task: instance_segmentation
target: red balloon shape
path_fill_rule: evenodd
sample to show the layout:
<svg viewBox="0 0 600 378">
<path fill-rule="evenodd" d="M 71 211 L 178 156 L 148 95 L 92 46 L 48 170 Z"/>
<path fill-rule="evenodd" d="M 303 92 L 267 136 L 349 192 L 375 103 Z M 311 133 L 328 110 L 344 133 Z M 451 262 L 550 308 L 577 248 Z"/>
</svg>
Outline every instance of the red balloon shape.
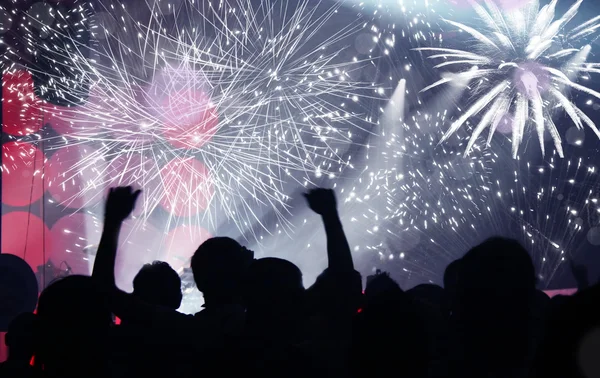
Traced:
<svg viewBox="0 0 600 378">
<path fill-rule="evenodd" d="M 119 106 L 115 99 L 107 95 L 97 86 L 90 87 L 89 94 L 84 104 L 75 106 L 59 106 L 45 102 L 43 106 L 44 116 L 44 123 L 49 123 L 52 128 L 58 133 L 63 135 L 80 136 L 99 139 L 108 139 L 111 128 L 117 119 L 113 114 Z"/>
<path fill-rule="evenodd" d="M 50 256 L 50 250 L 44 250 L 45 246 L 45 241 L 51 240 L 52 236 L 50 231 L 42 219 L 30 213 L 18 211 L 8 213 L 2 216 L 2 225 L 1 229 L 2 235 L 2 253 L 7 253 L 15 255 L 24 259 L 36 272 L 38 267 L 45 264 L 45 255 Z"/>
<path fill-rule="evenodd" d="M 46 165 L 45 178 L 45 184 L 52 197 L 58 202 L 67 207 L 77 209 L 93 205 L 103 198 L 103 194 L 107 184 L 105 179 L 106 163 L 95 148 L 85 145 L 69 145 L 60 149 L 53 154 Z"/>
<path fill-rule="evenodd" d="M 89 275 L 101 235 L 102 227 L 101 220 L 87 213 L 75 213 L 61 218 L 55 223 L 51 229 L 52 236 L 47 249 L 50 251 L 50 260 L 54 266 L 62 268 L 64 270 L 70 268 L 72 274 L 78 274 Z"/>
<path fill-rule="evenodd" d="M 81 135 L 85 129 L 83 128 L 85 124 L 85 120 L 87 117 L 82 116 L 80 108 L 76 107 L 60 106 L 48 103 L 44 103 L 43 108 L 44 124 L 48 124 L 58 133 L 62 135 Z"/>
<path fill-rule="evenodd" d="M 161 111 L 165 128 L 164 135 L 171 145 L 177 148 L 196 148 L 205 145 L 212 137 L 216 131 L 218 126 L 218 117 L 216 109 L 211 103 L 209 97 L 202 91 L 190 89 L 184 89 L 169 93 L 161 102 Z"/>
<path fill-rule="evenodd" d="M 194 253 L 201 244 L 212 236 L 208 231 L 200 227 L 182 225 L 170 231 L 167 236 L 165 242 L 165 260 L 177 271 L 181 273 L 182 269 L 190 266 L 190 260 Z"/>
<path fill-rule="evenodd" d="M 23 142 L 8 142 L 2 146 L 3 161 L 2 168 L 2 197 L 3 203 L 12 206 L 27 206 L 41 198 L 44 191 L 43 180 L 44 154 L 37 148 L 31 144 Z"/>
<path fill-rule="evenodd" d="M 140 220 L 128 219 L 123 225 L 120 235 L 120 241 L 119 252 L 117 256 L 115 272 L 118 287 L 127 291 L 133 291 L 132 283 L 135 276 L 139 271 L 143 265 L 160 259 L 161 243 L 163 234 L 155 227 Z"/>
<path fill-rule="evenodd" d="M 174 214 L 180 216 L 192 216 L 207 208 L 213 195 L 214 190 L 209 171 L 204 164 L 194 158 L 184 158 L 186 159 L 175 158 L 165 165 L 161 170 L 161 175 L 164 191 L 164 195 L 161 199 L 161 203 L 164 208 Z"/>
<path fill-rule="evenodd" d="M 7 72 L 3 74 L 2 85 L 2 129 L 5 133 L 16 136 L 22 136 L 31 134 L 39 131 L 42 126 L 42 118 L 40 110 L 41 106 L 41 100 L 35 96 L 33 77 L 29 72 L 21 70 L 17 70 L 12 72 Z"/>
</svg>

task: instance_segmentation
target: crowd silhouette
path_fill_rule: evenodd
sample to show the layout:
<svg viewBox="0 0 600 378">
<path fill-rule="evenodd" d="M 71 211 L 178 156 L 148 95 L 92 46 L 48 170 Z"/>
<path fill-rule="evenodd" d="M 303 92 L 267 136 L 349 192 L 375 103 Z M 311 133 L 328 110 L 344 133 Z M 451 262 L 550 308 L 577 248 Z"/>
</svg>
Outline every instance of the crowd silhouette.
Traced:
<svg viewBox="0 0 600 378">
<path fill-rule="evenodd" d="M 361 275 L 355 270 L 351 251 L 338 215 L 334 191 L 316 188 L 305 195 L 309 208 L 321 218 L 326 233 L 328 265 L 311 287 L 304 288 L 301 269 L 289 261 L 272 257 L 255 259 L 254 253 L 228 237 L 213 237 L 198 247 L 190 261 L 194 279 L 205 300 L 204 309 L 193 316 L 177 312 L 182 300 L 181 279 L 167 263 L 158 261 L 144 266 L 133 280 L 133 293 L 126 293 L 115 284 L 115 266 L 122 223 L 131 215 L 140 192 L 128 187 L 111 188 L 106 201 L 103 233 L 91 276 L 72 275 L 51 283 L 40 295 L 36 313 L 21 314 L 11 322 L 5 340 L 9 353 L 8 360 L 0 365 L 0 378 L 41 377 L 45 378 L 178 377 L 344 377 L 396 376 L 409 378 L 444 377 L 477 378 L 556 378 L 600 377 L 596 356 L 600 350 L 600 286 L 588 284 L 585 268 L 572 266 L 581 289 L 575 296 L 550 298 L 537 288 L 533 263 L 526 249 L 514 240 L 494 237 L 468 251 L 445 269 L 443 288 L 429 283 L 404 291 L 387 273 L 378 271 L 368 278 L 363 292 Z"/>
</svg>

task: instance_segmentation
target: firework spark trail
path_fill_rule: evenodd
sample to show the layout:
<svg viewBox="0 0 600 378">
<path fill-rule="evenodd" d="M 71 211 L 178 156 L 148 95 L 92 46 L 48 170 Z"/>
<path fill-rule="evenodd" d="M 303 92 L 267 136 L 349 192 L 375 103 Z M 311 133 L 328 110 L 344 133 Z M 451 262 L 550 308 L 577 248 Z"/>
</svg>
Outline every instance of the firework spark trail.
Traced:
<svg viewBox="0 0 600 378">
<path fill-rule="evenodd" d="M 474 145 L 474 153 L 464 158 L 462 152 L 469 139 L 468 131 L 460 130 L 443 144 L 437 144 L 443 135 L 441 126 L 450 121 L 445 113 L 435 115 L 417 114 L 397 123 L 382 135 L 382 145 L 373 147 L 380 155 L 379 162 L 376 156 L 369 158 L 369 170 L 362 176 L 363 184 L 356 187 L 346 198 L 347 202 L 364 204 L 361 209 L 358 205 L 348 223 L 356 222 L 371 237 L 361 246 L 380 258 L 381 263 L 398 264 L 410 280 L 437 282 L 446 264 L 457 258 L 474 245 L 491 236 L 505 235 L 520 239 L 532 254 L 540 282 L 545 285 L 551 282 L 562 263 L 585 247 L 585 241 L 599 224 L 598 202 L 600 197 L 600 179 L 595 166 L 581 158 L 560 159 L 556 150 L 549 153 L 547 159 L 536 163 L 520 159 L 512 159 L 510 149 L 494 141 L 492 148 L 486 148 L 484 143 Z"/>
<path fill-rule="evenodd" d="M 514 168 L 513 179 L 505 182 L 496 182 L 494 188 L 498 200 L 518 223 L 522 229 L 524 240 L 528 241 L 528 247 L 533 254 L 540 280 L 547 283 L 553 278 L 562 262 L 578 253 L 584 247 L 585 239 L 589 240 L 594 228 L 599 225 L 598 204 L 600 181 L 596 167 L 580 157 L 575 157 L 565 160 L 559 157 L 557 151 L 553 151 L 551 157 L 539 165 L 517 160 Z"/>
<path fill-rule="evenodd" d="M 337 20 L 333 8 L 318 14 L 304 2 L 271 1 L 260 6 L 240 0 L 233 7 L 203 8 L 201 4 L 186 2 L 183 8 L 165 12 L 156 1 L 145 5 L 148 14 L 138 15 L 134 7 L 106 3 L 93 22 L 85 15 L 96 38 L 88 60 L 84 50 L 62 48 L 59 43 L 31 39 L 31 48 L 48 47 L 39 54 L 59 58 L 51 73 L 55 82 L 45 90 L 58 90 L 85 99 L 87 91 L 76 89 L 60 72 L 76 73 L 92 84 L 91 97 L 81 107 L 57 108 L 62 124 L 69 124 L 63 136 L 47 141 L 48 149 L 70 146 L 94 146 L 64 177 L 72 180 L 80 171 L 96 170 L 98 176 L 87 181 L 83 196 L 97 194 L 93 187 L 134 182 L 146 188 L 143 217 L 165 204 L 163 187 L 188 204 L 180 209 L 185 222 L 219 225 L 219 209 L 252 239 L 249 246 L 267 254 L 288 258 L 301 266 L 309 281 L 324 269 L 322 227 L 290 207 L 289 194 L 318 180 L 329 180 L 339 193 L 341 214 L 357 255 L 399 264 L 412 283 L 427 281 L 438 282 L 443 267 L 481 239 L 496 234 L 522 238 L 530 249 L 544 283 L 549 281 L 565 255 L 578 251 L 586 229 L 597 225 L 598 180 L 588 164 L 575 164 L 577 159 L 557 159 L 558 152 L 551 152 L 540 166 L 520 155 L 514 162 L 503 138 L 488 139 L 489 149 L 461 127 L 441 145 L 443 130 L 451 121 L 451 105 L 434 103 L 415 92 L 428 85 L 418 81 L 430 77 L 427 68 L 412 60 L 408 48 L 443 43 L 435 21 L 440 17 L 431 9 L 424 13 L 408 12 L 386 19 L 386 7 L 370 9 L 369 22 L 347 22 L 321 39 L 320 32 Z M 443 77 L 441 82 L 471 81 L 472 99 L 477 99 L 499 82 L 486 52 L 443 49 L 432 53 L 449 59 L 441 64 L 462 60 L 477 62 L 479 70 L 467 70 Z M 220 120 L 210 141 L 183 128 L 179 137 L 166 136 L 162 124 L 166 121 L 156 110 L 168 112 L 182 104 L 183 112 L 172 112 L 182 119 L 215 108 Z M 198 159 L 216 174 L 208 212 L 196 214 L 203 195 L 194 188 L 164 175 L 161 168 L 174 159 L 182 165 L 175 173 L 201 176 L 205 172 L 189 162 Z M 406 76 L 410 116 L 384 133 L 375 128 L 383 119 L 388 90 Z M 544 53 L 556 60 L 582 59 L 586 51 L 567 48 Z M 515 110 L 507 90 L 485 109 Z M 578 40 L 595 31 L 597 19 L 568 32 Z M 158 96 L 172 89 L 179 95 L 174 105 L 165 106 Z M 343 52 L 348 38 L 362 50 L 356 60 Z M 48 25 L 46 33 L 73 40 L 72 34 Z M 346 146 L 365 143 L 366 161 Z M 578 71 L 589 75 L 599 70 L 598 64 L 581 64 Z M 182 224 L 180 217 L 169 217 L 163 231 Z M 555 96 L 553 89 L 567 98 L 564 86 L 552 86 L 543 96 Z M 277 221 L 265 220 L 263 208 L 271 210 Z M 520 233 L 507 225 L 507 219 L 514 219 Z M 472 155 L 461 155 L 471 142 Z M 200 90 L 207 98 L 185 93 Z M 575 82 L 572 72 L 565 72 L 566 78 Z M 289 3 L 287 11 L 275 4 Z M 364 15 L 365 11 L 358 6 L 351 8 Z M 587 122 L 579 115 L 578 127 Z M 575 109 L 559 105 L 578 116 Z M 54 111 L 46 106 L 47 117 Z"/>
<path fill-rule="evenodd" d="M 54 117 L 70 124 L 67 137 L 70 143 L 94 143 L 98 148 L 72 169 L 76 170 L 101 157 L 108 160 L 142 154 L 156 162 L 156 167 L 128 167 L 144 177 L 143 182 L 160 179 L 179 201 L 191 203 L 186 215 L 197 214 L 198 197 L 207 196 L 196 189 L 164 182 L 160 167 L 173 158 L 185 165 L 190 159 L 199 158 L 210 173 L 210 184 L 215 194 L 206 200 L 210 209 L 204 217 L 217 227 L 216 209 L 224 210 L 225 218 L 232 219 L 241 230 L 250 222 L 261 222 L 257 207 L 274 208 L 284 227 L 288 223 L 286 202 L 290 184 L 307 186 L 318 176 L 333 178 L 346 170 L 348 163 L 343 154 L 352 143 L 352 130 L 369 127 L 354 111 L 363 97 L 372 91 L 372 83 L 354 81 L 349 74 L 377 58 L 345 60 L 341 57 L 348 44 L 347 40 L 364 27 L 360 21 L 347 23 L 325 37 L 321 36 L 337 13 L 340 6 L 328 7 L 308 1 L 292 2 L 276 0 L 255 5 L 248 1 L 239 0 L 230 5 L 222 2 L 217 9 L 186 2 L 184 8 L 162 15 L 152 4 L 150 22 L 136 22 L 136 17 L 121 3 L 121 21 L 112 34 L 98 26 L 92 29 L 101 41 L 93 46 L 93 59 L 85 59 L 77 48 L 61 49 L 56 45 L 44 45 L 46 53 L 58 56 L 83 80 L 91 83 L 90 98 L 80 106 L 55 109 Z M 171 112 L 185 124 L 187 117 L 197 121 L 185 130 L 174 122 L 174 135 L 166 133 L 161 111 Z M 157 190 L 155 195 L 148 196 L 146 214 L 164 200 Z M 166 107 L 160 98 L 173 92 L 177 94 Z M 61 31 L 46 27 L 49 32 L 61 38 Z M 63 90 L 58 76 L 54 83 L 57 91 Z M 92 186 L 103 186 L 101 174 Z M 196 173 L 194 166 L 181 169 Z"/>
<path fill-rule="evenodd" d="M 443 60 L 434 68 L 455 67 L 460 71 L 451 75 L 445 74 L 441 80 L 424 89 L 426 90 L 465 79 L 472 84 L 469 90 L 472 104 L 449 128 L 443 139 L 447 139 L 469 120 L 482 113 L 480 122 L 474 129 L 465 153 L 469 153 L 477 139 L 486 128 L 491 128 L 488 144 L 499 123 L 507 113 L 514 117 L 512 140 L 513 145 L 512 154 L 516 157 L 531 119 L 544 154 L 544 132 L 549 131 L 559 156 L 564 157 L 560 134 L 552 120 L 556 108 L 562 108 L 578 128 L 586 124 L 600 138 L 600 132 L 592 120 L 579 108 L 566 97 L 566 90 L 573 90 L 600 99 L 600 93 L 577 82 L 577 78 L 581 73 L 597 73 L 597 64 L 585 62 L 591 49 L 588 38 L 600 28 L 600 18 L 596 17 L 575 27 L 569 33 L 567 26 L 577 13 L 583 0 L 579 0 L 564 14 L 555 21 L 555 10 L 558 0 L 554 0 L 540 9 L 539 0 L 534 0 L 520 8 L 501 9 L 491 1 L 485 1 L 485 6 L 471 2 L 473 8 L 485 26 L 484 31 L 450 20 L 444 21 L 473 37 L 469 50 L 442 48 L 418 48 L 420 52 L 433 53 L 429 58 Z"/>
<path fill-rule="evenodd" d="M 463 157 L 460 151 L 467 143 L 467 135 L 461 133 L 451 139 L 452 145 L 438 145 L 441 127 L 449 121 L 446 111 L 437 112 L 428 108 L 426 113 L 417 110 L 404 119 L 392 106 L 390 101 L 379 118 L 380 130 L 372 141 L 366 169 L 351 190 L 344 193 L 345 211 L 352 209 L 347 219 L 350 226 L 366 234 L 355 248 L 376 256 L 375 266 L 392 263 L 401 265 L 400 271 L 410 283 L 428 281 L 437 283 L 441 268 L 459 256 L 482 238 L 493 235 L 494 230 L 499 231 L 502 227 L 488 227 L 502 221 L 489 198 L 490 177 L 492 172 L 490 166 L 496 157 L 489 151 L 480 150 L 476 156 Z M 412 98 L 409 102 L 419 103 L 420 99 Z"/>
</svg>

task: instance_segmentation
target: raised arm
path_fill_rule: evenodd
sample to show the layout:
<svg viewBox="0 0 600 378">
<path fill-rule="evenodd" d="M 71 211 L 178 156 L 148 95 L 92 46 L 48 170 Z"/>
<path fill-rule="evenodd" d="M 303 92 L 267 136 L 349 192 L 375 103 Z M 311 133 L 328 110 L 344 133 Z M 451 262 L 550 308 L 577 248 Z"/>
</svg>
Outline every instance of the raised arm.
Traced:
<svg viewBox="0 0 600 378">
<path fill-rule="evenodd" d="M 92 272 L 92 276 L 101 288 L 108 291 L 116 290 L 115 275 L 115 263 L 118 246 L 119 236 L 123 221 L 129 217 L 135 206 L 135 203 L 141 191 L 133 191 L 131 187 L 110 188 L 105 207 L 104 222 L 104 226 Z"/>
<path fill-rule="evenodd" d="M 354 271 L 353 261 L 351 251 L 338 214 L 335 194 L 333 190 L 320 188 L 312 190 L 305 195 L 309 206 L 315 213 L 321 215 L 325 230 L 327 239 L 328 269 L 332 271 Z"/>
<path fill-rule="evenodd" d="M 119 187 L 110 189 L 105 206 L 104 226 L 92 273 L 92 277 L 97 283 L 101 290 L 106 293 L 112 312 L 122 319 L 151 326 L 161 314 L 160 310 L 119 289 L 116 285 L 115 278 L 115 263 L 118 247 L 120 231 L 124 220 L 128 218 L 133 210 L 137 199 L 141 191 L 133 191 L 131 187 Z"/>
</svg>

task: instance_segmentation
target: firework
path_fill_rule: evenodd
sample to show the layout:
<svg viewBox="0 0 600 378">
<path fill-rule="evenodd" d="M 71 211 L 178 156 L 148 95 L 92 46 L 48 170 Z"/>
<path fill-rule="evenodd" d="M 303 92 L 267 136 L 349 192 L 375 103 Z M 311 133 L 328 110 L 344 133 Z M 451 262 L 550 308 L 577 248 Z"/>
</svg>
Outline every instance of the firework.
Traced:
<svg viewBox="0 0 600 378">
<path fill-rule="evenodd" d="M 354 190 L 346 195 L 346 202 L 355 205 L 350 223 L 359 223 L 368 235 L 359 246 L 387 263 L 399 264 L 401 268 L 394 271 L 404 272 L 404 279 L 410 276 L 409 281 L 437 281 L 440 272 L 451 261 L 459 257 L 472 246 L 488 236 L 500 231 L 498 210 L 494 205 L 491 190 L 492 165 L 497 157 L 489 151 L 481 149 L 477 154 L 466 157 L 461 153 L 469 138 L 463 131 L 453 135 L 445 145 L 438 144 L 443 135 L 438 131 L 449 121 L 446 111 L 431 114 L 418 112 L 403 119 L 384 120 L 381 125 L 381 136 L 368 158 L 368 170 Z M 388 106 L 386 114 L 391 113 Z"/>
<path fill-rule="evenodd" d="M 475 144 L 473 154 L 465 156 L 463 152 L 470 136 L 467 130 L 459 130 L 440 145 L 443 127 L 451 121 L 445 111 L 433 114 L 417 112 L 403 120 L 381 126 L 381 136 L 369 155 L 365 172 L 350 191 L 344 191 L 346 224 L 362 236 L 355 244 L 355 250 L 367 252 L 372 257 L 367 261 L 371 267 L 391 269 L 397 277 L 408 285 L 418 282 L 438 282 L 447 264 L 460 257 L 473 246 L 492 236 L 503 235 L 520 240 L 531 253 L 540 283 L 546 286 L 555 277 L 562 263 L 586 248 L 586 240 L 595 245 L 600 244 L 598 208 L 600 181 L 592 159 L 577 156 L 575 140 L 568 151 L 574 157 L 562 160 L 554 149 L 546 159 L 512 159 L 510 147 L 494 141 L 489 149 L 483 144 Z"/>
<path fill-rule="evenodd" d="M 145 215 L 160 206 L 175 216 L 195 217 L 212 228 L 231 220 L 244 232 L 249 224 L 260 223 L 265 211 L 274 211 L 285 226 L 289 195 L 297 186 L 307 186 L 322 177 L 332 179 L 342 174 L 349 165 L 351 154 L 347 152 L 357 132 L 370 126 L 361 116 L 361 101 L 367 97 L 382 97 L 382 88 L 373 89 L 372 83 L 355 78 L 355 74 L 377 58 L 368 54 L 360 56 L 352 49 L 355 36 L 365 27 L 359 18 L 349 23 L 341 15 L 340 6 L 304 1 L 274 0 L 266 2 L 239 0 L 212 4 L 183 1 L 176 6 L 153 1 L 141 8 L 103 2 L 103 8 L 88 14 L 76 7 L 70 12 L 79 14 L 80 26 L 90 28 L 90 49 L 76 39 L 73 32 L 52 24 L 37 26 L 45 34 L 42 40 L 33 29 L 29 43 L 40 50 L 38 60 L 45 60 L 52 66 L 41 90 L 62 106 L 44 105 L 44 114 L 53 129 L 59 132 L 60 147 L 86 144 L 85 153 L 53 186 L 61 188 L 65 177 L 77 176 L 82 169 L 93 166 L 94 177 L 87 175 L 86 183 L 71 194 L 83 199 L 63 198 L 62 202 L 90 205 L 101 199 L 99 188 L 117 184 L 138 184 L 147 188 L 143 203 Z M 48 39 L 63 40 L 67 43 L 47 43 Z"/>
<path fill-rule="evenodd" d="M 548 131 L 560 156 L 564 157 L 560 133 L 552 119 L 555 109 L 561 108 L 579 129 L 585 124 L 600 138 L 600 132 L 592 120 L 568 98 L 567 91 L 571 89 L 600 99 L 600 93 L 577 82 L 579 78 L 600 70 L 598 64 L 586 62 L 591 49 L 588 38 L 600 27 L 600 18 L 596 17 L 579 25 L 570 25 L 583 0 L 579 0 L 564 14 L 555 20 L 555 10 L 558 0 L 554 0 L 540 9 L 539 0 L 534 0 L 521 7 L 501 9 L 491 1 L 485 1 L 485 6 L 471 2 L 473 7 L 484 27 L 473 27 L 450 20 L 445 21 L 472 37 L 469 50 L 445 48 L 420 48 L 419 51 L 431 53 L 430 59 L 443 60 L 434 67 L 459 67 L 459 71 L 445 74 L 442 79 L 424 89 L 424 91 L 449 83 L 465 87 L 470 96 L 470 105 L 453 123 L 444 136 L 444 141 L 469 120 L 481 114 L 466 148 L 468 154 L 483 131 L 489 127 L 488 145 L 500 122 L 510 116 L 512 135 L 512 153 L 515 158 L 530 122 L 535 128 L 544 154 L 544 133 Z"/>
<path fill-rule="evenodd" d="M 503 137 L 477 144 L 477 135 L 453 121 L 453 105 L 417 92 L 430 83 L 431 71 L 409 50 L 422 46 L 436 46 L 449 39 L 439 28 L 436 2 L 403 1 L 400 5 L 345 1 L 333 6 L 311 1 L 226 1 L 222 2 L 150 1 L 140 5 L 102 0 L 92 12 L 85 1 L 67 11 L 52 11 L 52 19 L 39 9 L 29 12 L 27 46 L 36 56 L 30 68 L 39 90 L 15 86 L 25 100 L 12 110 L 31 120 L 41 114 L 50 127 L 32 128 L 5 146 L 5 170 L 34 172 L 43 166 L 47 203 L 57 202 L 86 217 L 58 221 L 51 234 L 69 234 L 51 260 L 58 264 L 76 254 L 81 262 L 69 264 L 79 273 L 87 273 L 94 253 L 78 251 L 86 239 L 85 250 L 93 250 L 98 240 L 97 205 L 110 185 L 134 185 L 144 188 L 140 207 L 122 235 L 118 277 L 126 288 L 142 263 L 161 258 L 182 269 L 195 249 L 211 233 L 238 236 L 227 224 L 233 224 L 259 257 L 274 255 L 290 259 L 301 266 L 308 284 L 326 267 L 326 242 L 321 225 L 306 208 L 301 193 L 313 183 L 336 188 L 342 220 L 362 272 L 374 267 L 390 269 L 408 286 L 426 281 L 438 282 L 445 265 L 485 238 L 498 234 L 520 239 L 531 251 L 542 282 L 550 281 L 565 257 L 582 249 L 582 238 L 600 245 L 597 214 L 598 184 L 594 167 L 565 148 L 560 143 L 545 158 L 514 155 Z M 494 50 L 479 39 L 466 50 L 424 49 L 450 67 L 469 67 L 443 79 L 448 82 L 468 85 L 471 114 L 461 122 L 468 125 L 480 114 L 492 133 L 515 133 L 516 149 L 524 137 L 517 108 L 520 99 L 527 99 L 526 114 L 534 114 L 534 101 L 528 96 L 538 90 L 546 116 L 558 107 L 579 117 L 578 128 L 587 122 L 580 111 L 562 104 L 554 91 L 568 99 L 567 88 L 550 68 L 563 72 L 574 86 L 578 75 L 595 72 L 595 65 L 586 63 L 588 48 L 574 50 L 595 30 L 595 19 L 568 33 L 561 31 L 567 16 L 560 18 L 548 49 L 529 61 L 510 49 Z M 480 15 L 486 12 L 503 33 L 481 33 L 498 46 L 503 36 L 522 49 L 540 13 L 551 24 L 554 3 L 540 12 L 514 8 L 496 13 L 491 3 L 485 7 L 473 5 Z M 396 98 L 392 91 L 405 78 L 405 116 L 389 110 Z M 42 196 L 44 187 L 31 194 L 17 186 L 11 193 L 16 207 Z M 506 88 L 475 112 L 472 108 L 499 83 L 507 81 Z M 501 117 L 485 115 L 500 105 L 507 107 Z M 18 55 L 15 51 L 2 57 L 4 62 Z M 33 184 L 43 177 L 33 174 Z M 467 34 L 473 32 L 453 23 Z"/>
</svg>

